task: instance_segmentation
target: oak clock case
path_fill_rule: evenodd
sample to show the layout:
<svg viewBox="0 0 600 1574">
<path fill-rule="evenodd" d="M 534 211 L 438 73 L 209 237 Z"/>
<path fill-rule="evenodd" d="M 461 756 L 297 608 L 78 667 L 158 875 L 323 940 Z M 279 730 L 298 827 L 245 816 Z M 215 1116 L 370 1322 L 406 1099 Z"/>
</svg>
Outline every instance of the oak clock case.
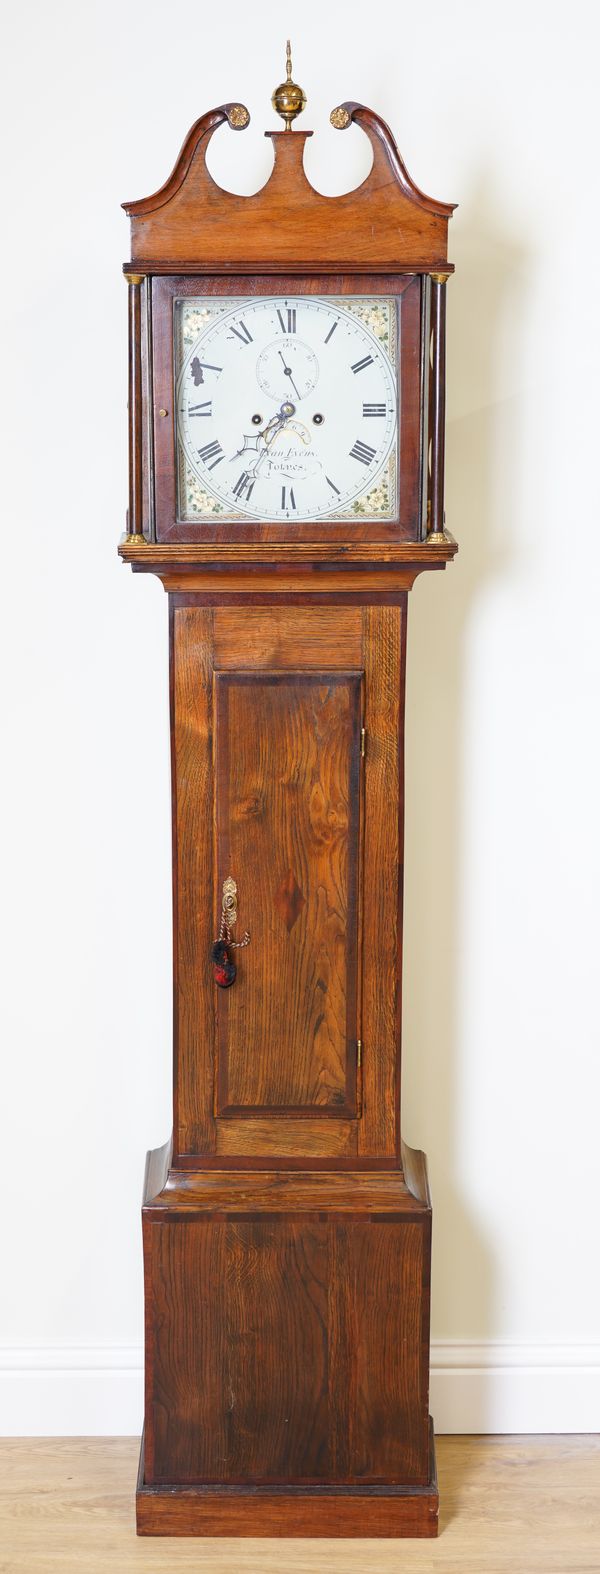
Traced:
<svg viewBox="0 0 600 1574">
<path fill-rule="evenodd" d="M 138 1532 L 151 1535 L 436 1535 L 438 1506 L 433 1434 L 428 1412 L 431 1207 L 424 1156 L 403 1142 L 400 1119 L 404 698 L 408 594 L 418 573 L 443 569 L 457 551 L 443 514 L 445 306 L 449 206 L 424 196 L 409 177 L 388 126 L 373 112 L 350 102 L 332 112 L 336 129 L 358 125 L 373 145 L 373 167 L 364 185 L 340 198 L 323 198 L 309 185 L 302 162 L 307 133 L 291 127 L 304 102 L 287 58 L 287 77 L 272 99 L 286 129 L 273 133 L 273 175 L 254 197 L 237 197 L 216 187 L 205 164 L 206 146 L 218 126 L 242 131 L 250 120 L 244 105 L 230 104 L 199 117 L 167 182 L 151 197 L 128 204 L 130 509 L 119 553 L 135 572 L 159 577 L 169 600 L 173 824 L 174 1086 L 172 1139 L 147 1159 L 143 1207 L 146 1343 L 144 1428 L 136 1502 Z"/>
</svg>

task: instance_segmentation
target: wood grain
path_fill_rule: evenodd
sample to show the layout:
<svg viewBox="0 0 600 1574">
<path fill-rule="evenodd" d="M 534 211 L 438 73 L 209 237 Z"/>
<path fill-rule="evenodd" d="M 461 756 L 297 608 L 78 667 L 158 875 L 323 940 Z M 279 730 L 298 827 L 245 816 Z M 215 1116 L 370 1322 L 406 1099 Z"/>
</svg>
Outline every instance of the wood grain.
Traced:
<svg viewBox="0 0 600 1574">
<path fill-rule="evenodd" d="M 208 959 L 214 935 L 213 851 L 211 834 L 207 834 L 206 805 L 212 803 L 212 611 L 200 608 L 171 608 L 171 712 L 173 821 L 174 953 L 174 1152 L 214 1151 L 215 1141 L 212 1100 L 212 1075 L 216 1050 L 215 1029 L 214 983 Z"/>
<path fill-rule="evenodd" d="M 359 1153 L 390 1154 L 399 1151 L 398 1107 L 400 1064 L 400 1051 L 398 1002 L 401 984 L 401 938 L 400 915 L 402 876 L 400 834 L 403 810 L 400 769 L 403 746 L 404 693 L 403 688 L 403 636 L 406 608 L 363 608 L 363 661 L 365 673 L 365 716 L 366 738 L 364 835 L 365 899 L 363 919 L 362 970 L 363 1108 L 359 1136 Z"/>
<path fill-rule="evenodd" d="M 274 171 L 262 190 L 246 198 L 219 189 L 204 159 L 212 131 L 248 120 L 240 106 L 222 105 L 192 126 L 172 174 L 154 196 L 125 205 L 132 222 L 132 272 L 146 277 L 130 289 L 130 525 L 161 539 L 120 548 L 135 572 L 155 572 L 170 593 L 174 921 L 174 1144 L 148 1156 L 143 1216 L 146 1325 L 146 1439 L 138 1512 L 144 1534 L 349 1535 L 435 1535 L 438 1502 L 427 1416 L 431 1212 L 424 1159 L 401 1145 L 399 1112 L 402 907 L 403 754 L 406 594 L 419 571 L 442 571 L 457 549 L 454 542 L 423 543 L 428 418 L 431 412 L 435 454 L 435 518 L 443 506 L 443 356 L 429 369 L 429 273 L 445 271 L 450 206 L 426 197 L 410 178 L 386 123 L 361 105 L 347 103 L 341 122 L 361 126 L 373 146 L 373 170 L 357 190 L 333 199 L 315 193 L 304 173 L 305 132 L 273 133 Z M 395 520 L 189 525 L 176 518 L 173 406 L 173 301 L 176 296 L 261 296 L 287 293 L 396 296 L 399 328 L 399 506 Z M 231 993 L 218 995 L 209 959 L 220 920 L 220 890 L 227 872 L 239 882 L 239 925 L 253 934 Z M 84 1556 L 99 1570 L 105 1556 L 94 1498 Z M 137 1550 L 113 1544 L 111 1567 L 143 1566 Z M 162 1566 L 162 1548 L 144 1546 L 143 1567 Z M 76 1540 L 71 1526 L 60 1574 L 72 1565 Z M 343 1568 L 376 1566 L 368 1556 L 357 1565 L 345 1547 Z M 364 719 L 367 757 L 361 766 L 357 744 Z M 337 1566 L 331 1550 L 315 1566 Z M 23 1568 L 35 1568 L 30 1539 Z M 253 1552 L 235 1552 L 236 1571 Z"/>
<path fill-rule="evenodd" d="M 238 1482 L 244 1480 L 284 1480 L 322 1474 L 320 1459 L 326 1434 L 326 1376 L 322 1330 L 326 1302 L 323 1228 L 289 1222 L 279 1227 L 272 1220 L 241 1219 L 208 1225 L 203 1221 L 155 1226 L 152 1233 L 154 1303 L 153 1404 L 146 1418 L 146 1439 L 154 1432 L 151 1469 L 147 1468 L 147 1482 Z"/>
<path fill-rule="evenodd" d="M 230 1536 L 234 1534 L 271 1537 L 361 1537 L 367 1523 L 371 1537 L 435 1537 L 438 1532 L 439 1501 L 433 1432 L 431 1428 L 430 1479 L 426 1486 L 389 1484 L 384 1487 L 368 1485 L 323 1485 L 316 1483 L 306 1486 L 241 1484 L 237 1486 L 208 1485 L 144 1486 L 144 1444 L 141 1449 L 136 1500 L 137 1531 L 142 1536 Z"/>
<path fill-rule="evenodd" d="M 172 417 L 175 376 L 173 317 L 174 299 L 224 296 L 224 282 L 220 277 L 201 278 L 179 275 L 151 279 L 152 321 L 152 390 L 156 535 L 159 543 L 171 544 L 197 542 L 207 543 L 266 542 L 273 546 L 286 543 L 292 531 L 295 542 L 311 541 L 314 536 L 329 542 L 373 541 L 378 543 L 419 540 L 421 532 L 420 503 L 421 481 L 421 412 L 427 392 L 421 381 L 428 365 L 421 353 L 421 302 L 423 282 L 419 276 L 340 274 L 336 277 L 275 275 L 251 280 L 244 276 L 227 278 L 226 297 L 306 295 L 347 295 L 392 296 L 397 300 L 398 332 L 399 427 L 398 446 L 401 481 L 397 517 L 387 521 L 370 521 L 359 517 L 343 520 L 293 521 L 184 522 L 178 520 L 177 505 L 175 421 Z M 172 413 L 169 420 L 160 415 L 161 409 Z"/>
<path fill-rule="evenodd" d="M 317 607 L 308 617 L 305 609 L 295 606 L 258 608 L 248 605 L 231 608 L 216 607 L 214 617 L 214 663 L 216 671 L 239 668 L 242 652 L 244 668 L 297 670 L 300 650 L 303 670 L 320 669 L 338 665 L 341 655 L 345 668 L 359 668 L 362 664 L 362 619 L 360 607 L 338 608 L 334 616 L 330 607 Z"/>
<path fill-rule="evenodd" d="M 428 1389 L 421 1384 L 421 1320 L 423 1268 L 423 1220 L 392 1219 L 373 1214 L 368 1222 L 335 1218 L 330 1225 L 329 1326 L 329 1356 L 332 1373 L 331 1440 L 331 1479 L 377 1483 L 427 1484 L 429 1478 Z"/>
<path fill-rule="evenodd" d="M 265 543 L 241 542 L 221 542 L 217 550 L 212 542 L 179 543 L 176 547 L 149 541 L 143 548 L 121 543 L 118 549 L 119 557 L 138 571 L 158 573 L 189 569 L 204 566 L 215 571 L 225 565 L 280 569 L 282 565 L 300 565 L 313 568 L 313 585 L 317 580 L 320 566 L 377 565 L 381 570 L 390 567 L 401 572 L 417 565 L 419 570 L 434 566 L 443 568 L 457 553 L 459 546 L 448 531 L 445 543 L 417 542 L 375 543 L 365 542 L 328 542 L 321 539 L 300 543 L 291 539 L 281 544 L 275 555 Z"/>
<path fill-rule="evenodd" d="M 352 1540 L 261 1540 L 248 1535 L 249 1515 L 243 1528 L 246 1538 L 193 1541 L 138 1540 L 135 1535 L 134 1492 L 139 1450 L 138 1438 L 18 1438 L 0 1440 L 0 1558 L 6 1574 L 149 1574 L 187 1574 L 202 1568 L 208 1574 L 324 1574 L 408 1574 L 589 1574 L 597 1574 L 600 1539 L 600 1436 L 441 1437 L 437 1439 L 442 1531 L 438 1541 Z"/>
<path fill-rule="evenodd" d="M 187 137 L 171 176 L 154 196 L 122 204 L 131 219 L 131 250 L 136 268 L 153 272 L 155 262 L 176 264 L 183 273 L 203 267 L 208 271 L 234 271 L 237 261 L 257 273 L 264 267 L 339 265 L 340 257 L 352 258 L 355 266 L 378 268 L 412 264 L 417 268 L 440 266 L 447 256 L 447 224 L 454 208 L 425 196 L 410 178 L 388 125 L 372 111 L 350 101 L 346 106 L 348 121 L 357 123 L 371 141 L 374 162 L 368 177 L 356 190 L 334 198 L 321 196 L 308 182 L 303 163 L 307 131 L 266 133 L 273 143 L 274 163 L 270 179 L 257 194 L 240 197 L 217 187 L 206 166 L 206 147 L 216 127 L 230 118 L 231 104 L 206 113 L 195 123 Z"/>
<path fill-rule="evenodd" d="M 357 1152 L 357 1121 L 349 1118 L 337 1119 L 279 1117 L 279 1111 L 276 1118 L 265 1119 L 253 1115 L 242 1119 L 228 1118 L 218 1122 L 216 1152 L 223 1156 L 253 1156 L 257 1159 L 304 1157 L 307 1161 L 316 1163 L 326 1157 L 355 1157 Z"/>
<path fill-rule="evenodd" d="M 419 1167 L 421 1195 L 415 1195 L 401 1171 L 365 1172 L 294 1171 L 286 1167 L 261 1171 L 233 1171 L 213 1172 L 199 1168 L 194 1171 L 174 1170 L 169 1165 L 169 1144 L 149 1154 L 144 1195 L 145 1215 L 166 1218 L 171 1212 L 219 1215 L 226 1213 L 289 1213 L 293 1215 L 311 1211 L 360 1214 L 370 1210 L 378 1215 L 385 1213 L 419 1215 L 430 1209 L 425 1158 L 424 1154 L 412 1154 Z"/>
<path fill-rule="evenodd" d="M 142 303 L 145 303 L 148 286 L 145 280 L 140 281 L 139 276 L 132 273 L 128 282 L 128 316 L 129 328 L 128 351 L 128 411 L 129 433 L 129 500 L 127 522 L 127 531 L 133 535 L 141 535 L 144 527 L 144 489 L 145 481 L 144 460 L 147 456 L 144 439 L 143 383 L 142 372 Z"/>
<path fill-rule="evenodd" d="M 428 527 L 432 534 L 442 533 L 444 529 L 445 415 L 446 312 L 446 283 L 434 278 L 431 284 L 431 328 L 432 350 L 431 405 L 430 413 L 431 435 L 430 512 Z"/>
<path fill-rule="evenodd" d="M 399 1044 L 399 859 L 401 812 L 398 740 L 403 728 L 403 608 L 346 608 L 334 614 L 319 607 L 202 609 L 190 598 L 172 599 L 176 994 L 176 1154 L 230 1155 L 352 1156 L 375 1157 L 398 1155 L 396 1118 Z M 219 891 L 227 872 L 233 872 L 239 887 L 239 929 L 252 931 L 251 947 L 237 954 L 239 973 L 233 990 L 216 994 L 207 957 L 219 920 Z M 363 712 L 366 726 L 363 829 L 359 837 L 359 733 Z M 357 1124 L 357 1038 L 363 1039 L 362 1110 Z M 361 671 L 344 671 L 347 652 L 359 656 L 365 676 L 363 700 Z M 217 825 L 216 868 L 213 873 L 212 821 Z M 333 663 L 328 674 L 317 665 L 320 653 Z M 215 1011 L 219 1022 L 219 1059 L 215 1061 Z M 363 855 L 370 877 L 361 896 Z M 358 967 L 359 935 L 363 936 L 364 962 Z M 215 645 L 223 668 L 213 674 Z M 249 670 L 235 671 L 249 656 Z"/>
<path fill-rule="evenodd" d="M 219 993 L 219 1114 L 265 1113 L 269 1109 L 290 1113 L 354 1114 L 356 1110 L 356 1014 L 359 746 L 362 705 L 360 673 L 217 673 L 215 697 L 219 885 L 229 871 L 237 881 L 241 920 L 252 929 L 251 946 L 239 954 L 236 987 Z"/>
<path fill-rule="evenodd" d="M 145 1484 L 337 1483 L 428 1485 L 430 1473 L 426 1388 L 421 1385 L 421 1313 L 426 1212 L 405 1215 L 368 1212 L 341 1219 L 331 1208 L 294 1217 L 290 1214 L 242 1211 L 164 1219 L 145 1214 L 148 1296 Z"/>
</svg>

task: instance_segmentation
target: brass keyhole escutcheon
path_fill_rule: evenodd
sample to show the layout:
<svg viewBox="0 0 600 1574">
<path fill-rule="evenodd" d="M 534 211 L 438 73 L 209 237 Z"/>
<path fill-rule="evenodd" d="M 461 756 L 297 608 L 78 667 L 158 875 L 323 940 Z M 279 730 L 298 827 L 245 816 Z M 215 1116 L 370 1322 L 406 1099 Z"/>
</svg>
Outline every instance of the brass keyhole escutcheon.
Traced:
<svg viewBox="0 0 600 1574">
<path fill-rule="evenodd" d="M 237 919 L 237 885 L 234 879 L 229 875 L 223 883 L 222 906 L 222 911 L 228 927 L 233 927 Z"/>
</svg>

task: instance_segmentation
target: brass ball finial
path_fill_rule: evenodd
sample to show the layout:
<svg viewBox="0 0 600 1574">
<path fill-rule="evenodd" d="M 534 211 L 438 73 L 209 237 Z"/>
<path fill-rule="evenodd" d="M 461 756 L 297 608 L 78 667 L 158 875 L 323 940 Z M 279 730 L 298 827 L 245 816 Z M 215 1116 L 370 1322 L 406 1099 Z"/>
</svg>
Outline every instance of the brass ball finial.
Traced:
<svg viewBox="0 0 600 1574">
<path fill-rule="evenodd" d="M 286 46 L 286 81 L 282 83 L 274 90 L 271 101 L 274 109 L 284 119 L 286 132 L 292 130 L 292 121 L 302 112 L 306 104 L 306 97 L 302 88 L 292 80 L 291 44 L 288 39 Z"/>
</svg>

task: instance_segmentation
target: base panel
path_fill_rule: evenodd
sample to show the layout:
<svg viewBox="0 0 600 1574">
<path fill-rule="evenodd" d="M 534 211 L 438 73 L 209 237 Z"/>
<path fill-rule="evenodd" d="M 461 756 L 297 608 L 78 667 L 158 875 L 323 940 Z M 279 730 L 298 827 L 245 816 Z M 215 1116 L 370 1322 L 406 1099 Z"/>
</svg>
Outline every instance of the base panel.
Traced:
<svg viewBox="0 0 600 1574">
<path fill-rule="evenodd" d="M 278 1487 L 268 1486 L 149 1486 L 144 1483 L 144 1444 L 142 1440 L 136 1501 L 137 1535 L 266 1538 L 358 1537 L 363 1538 L 436 1537 L 438 1532 L 438 1493 L 433 1426 L 430 1421 L 430 1480 L 423 1487 L 393 1485 L 385 1486 Z"/>
</svg>

